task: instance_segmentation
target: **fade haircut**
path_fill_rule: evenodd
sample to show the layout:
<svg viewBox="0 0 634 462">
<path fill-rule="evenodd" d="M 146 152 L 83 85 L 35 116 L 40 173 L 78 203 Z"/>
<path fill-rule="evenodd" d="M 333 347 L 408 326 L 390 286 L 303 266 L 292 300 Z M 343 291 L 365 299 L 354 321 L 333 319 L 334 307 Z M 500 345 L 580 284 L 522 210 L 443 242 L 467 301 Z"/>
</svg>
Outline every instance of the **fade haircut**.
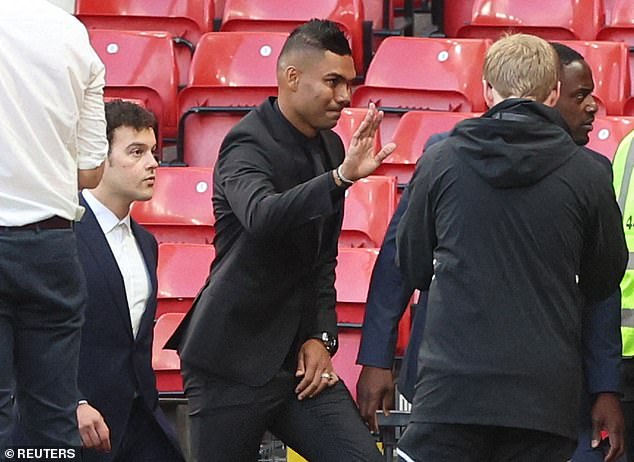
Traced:
<svg viewBox="0 0 634 462">
<path fill-rule="evenodd" d="M 493 44 L 487 52 L 483 72 L 483 77 L 498 93 L 502 98 L 515 97 L 533 98 L 539 102 L 544 102 L 552 90 L 556 88 L 559 77 L 559 60 L 553 46 L 546 41 L 536 36 L 525 34 L 514 34 L 505 36 Z"/>
<path fill-rule="evenodd" d="M 585 60 L 583 56 L 575 50 L 567 46 L 560 43 L 555 42 L 551 42 L 551 44 L 555 50 L 559 58 L 560 64 L 561 67 L 566 66 L 572 63 L 577 61 L 584 62 Z"/>
<path fill-rule="evenodd" d="M 137 131 L 141 131 L 145 129 L 152 128 L 155 134 L 159 133 L 157 120 L 153 113 L 147 110 L 141 106 L 135 103 L 118 99 L 105 103 L 105 111 L 107 126 L 107 138 L 109 146 L 108 151 L 110 153 L 114 131 L 118 128 L 124 126 L 133 128 Z"/>
<path fill-rule="evenodd" d="M 345 56 L 352 55 L 350 45 L 345 35 L 335 23 L 329 20 L 312 19 L 293 30 L 286 41 L 280 53 L 278 60 L 278 65 L 288 53 L 298 51 L 329 51 L 341 56 Z"/>
</svg>

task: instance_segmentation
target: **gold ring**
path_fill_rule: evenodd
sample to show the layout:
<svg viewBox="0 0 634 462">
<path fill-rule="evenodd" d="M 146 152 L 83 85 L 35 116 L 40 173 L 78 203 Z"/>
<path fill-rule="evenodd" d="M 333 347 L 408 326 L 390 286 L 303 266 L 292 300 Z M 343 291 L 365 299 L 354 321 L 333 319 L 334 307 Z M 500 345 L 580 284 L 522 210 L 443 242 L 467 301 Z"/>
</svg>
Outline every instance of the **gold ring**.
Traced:
<svg viewBox="0 0 634 462">
<path fill-rule="evenodd" d="M 321 378 L 324 379 L 330 380 L 332 377 L 330 373 L 325 372 L 321 374 Z"/>
</svg>

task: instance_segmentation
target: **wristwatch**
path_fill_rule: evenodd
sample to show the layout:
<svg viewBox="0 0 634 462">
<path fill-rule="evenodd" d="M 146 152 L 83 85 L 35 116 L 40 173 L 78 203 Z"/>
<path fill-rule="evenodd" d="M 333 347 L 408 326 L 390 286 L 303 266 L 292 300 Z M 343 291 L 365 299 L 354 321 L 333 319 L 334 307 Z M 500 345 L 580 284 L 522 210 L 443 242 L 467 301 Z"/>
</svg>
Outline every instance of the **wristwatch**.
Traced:
<svg viewBox="0 0 634 462">
<path fill-rule="evenodd" d="M 324 331 L 319 334 L 312 337 L 321 341 L 331 357 L 335 354 L 338 348 L 338 344 L 337 337 L 332 335 L 328 331 Z"/>
</svg>

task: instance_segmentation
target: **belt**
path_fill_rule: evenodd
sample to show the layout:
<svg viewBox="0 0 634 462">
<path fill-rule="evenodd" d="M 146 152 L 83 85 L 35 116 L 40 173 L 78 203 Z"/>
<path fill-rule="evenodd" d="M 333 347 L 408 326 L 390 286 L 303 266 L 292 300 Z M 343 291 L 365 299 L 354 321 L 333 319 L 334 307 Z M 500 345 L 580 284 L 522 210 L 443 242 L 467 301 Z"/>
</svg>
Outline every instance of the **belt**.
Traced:
<svg viewBox="0 0 634 462">
<path fill-rule="evenodd" d="M 73 226 L 73 222 L 69 220 L 62 218 L 58 216 L 53 216 L 53 217 L 36 222 L 20 226 L 1 226 L 0 230 L 5 231 L 12 231 L 35 230 L 35 231 L 57 229 L 71 229 Z"/>
</svg>

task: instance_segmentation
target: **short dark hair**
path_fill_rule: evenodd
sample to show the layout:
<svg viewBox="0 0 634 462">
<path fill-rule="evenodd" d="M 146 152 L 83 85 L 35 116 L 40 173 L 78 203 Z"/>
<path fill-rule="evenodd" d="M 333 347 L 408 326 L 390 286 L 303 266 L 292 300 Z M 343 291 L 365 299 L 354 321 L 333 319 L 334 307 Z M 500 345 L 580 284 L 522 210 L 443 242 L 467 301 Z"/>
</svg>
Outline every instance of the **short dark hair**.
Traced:
<svg viewBox="0 0 634 462">
<path fill-rule="evenodd" d="M 560 66 L 565 66 L 577 61 L 585 61 L 584 57 L 579 53 L 575 50 L 563 44 L 556 42 L 551 42 L 551 44 L 555 50 L 559 58 Z"/>
<path fill-rule="evenodd" d="M 105 111 L 107 126 L 107 139 L 110 147 L 112 143 L 113 134 L 116 129 L 122 126 L 126 126 L 131 127 L 138 131 L 150 128 L 152 128 L 158 137 L 158 123 L 154 114 L 141 106 L 133 102 L 117 99 L 105 103 Z"/>
<path fill-rule="evenodd" d="M 341 56 L 353 55 L 350 46 L 346 37 L 337 24 L 329 20 L 312 19 L 293 30 L 286 41 L 280 53 L 280 58 L 290 51 L 301 49 L 309 49 L 329 51 Z"/>
</svg>

